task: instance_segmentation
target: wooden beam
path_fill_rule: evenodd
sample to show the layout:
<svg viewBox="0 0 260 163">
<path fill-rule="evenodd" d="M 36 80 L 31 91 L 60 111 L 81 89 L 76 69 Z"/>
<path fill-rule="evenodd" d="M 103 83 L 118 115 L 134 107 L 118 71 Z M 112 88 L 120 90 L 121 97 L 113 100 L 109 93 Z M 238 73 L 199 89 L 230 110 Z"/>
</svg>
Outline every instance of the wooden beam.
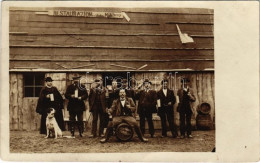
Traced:
<svg viewBox="0 0 260 163">
<path fill-rule="evenodd" d="M 159 34 L 143 33 L 130 34 L 124 33 L 126 34 L 120 33 L 38 33 L 33 34 L 26 32 L 9 32 L 9 34 L 14 35 L 27 35 L 31 36 L 46 35 L 78 35 L 95 36 L 178 36 L 178 33 L 173 33 Z M 192 37 L 201 37 L 212 38 L 215 36 L 213 35 L 189 35 Z"/>
<path fill-rule="evenodd" d="M 120 67 L 125 68 L 137 70 L 135 69 L 137 68 L 126 66 L 115 64 L 109 64 L 112 66 Z"/>
<path fill-rule="evenodd" d="M 95 66 L 95 64 L 88 64 L 90 65 L 86 65 L 74 67 L 70 68 L 72 69 L 81 68 L 91 66 Z"/>
<path fill-rule="evenodd" d="M 49 48 L 93 48 L 110 49 L 139 49 L 156 50 L 212 50 L 215 48 L 166 48 L 148 47 L 132 47 L 114 46 L 83 46 L 65 45 L 10 45 L 10 47 L 17 48 Z"/>
<path fill-rule="evenodd" d="M 215 23 L 211 22 L 180 22 L 174 21 L 176 22 L 173 21 L 171 22 L 165 22 L 165 24 L 175 24 L 173 25 L 178 24 L 195 24 L 208 25 L 212 25 Z"/>
<path fill-rule="evenodd" d="M 56 63 L 55 64 L 63 68 L 68 69 L 66 66 Z"/>
<path fill-rule="evenodd" d="M 113 70 L 89 69 L 68 69 L 64 70 L 46 69 L 41 68 L 35 69 L 30 69 L 27 68 L 23 69 L 10 69 L 9 72 L 177 72 L 175 71 L 182 72 L 203 72 L 205 71 L 210 72 L 214 72 L 214 70 L 213 68 L 211 69 L 195 70 L 191 69 L 170 69 L 160 70 L 162 69 L 154 70 L 136 70 L 130 69 L 120 70 L 122 69 L 117 70 Z"/>
<path fill-rule="evenodd" d="M 171 62 L 188 61 L 214 61 L 214 59 L 181 59 L 163 60 L 156 60 L 138 59 L 93 59 L 89 60 L 79 59 L 46 59 L 35 59 L 23 58 L 19 59 L 13 58 L 8 59 L 11 61 L 44 61 L 61 62 Z M 92 65 L 87 65 L 85 66 L 82 67 L 90 66 L 94 66 Z"/>
<path fill-rule="evenodd" d="M 81 24 L 108 24 L 117 25 L 115 24 L 124 25 L 160 25 L 160 23 L 141 23 L 125 22 L 88 22 L 72 21 L 54 21 L 56 22 L 50 21 L 42 21 L 40 20 L 34 21 L 30 20 L 32 21 L 19 21 L 22 22 L 28 22 L 26 23 L 30 22 L 43 23 L 49 23 L 53 24 L 58 23 L 63 23 L 67 24 L 65 23 Z"/>
<path fill-rule="evenodd" d="M 137 69 L 138 70 L 140 70 L 148 66 L 147 64 L 146 64 L 142 66 Z"/>
<path fill-rule="evenodd" d="M 28 35 L 28 32 L 9 32 L 9 34 L 14 35 Z"/>
</svg>

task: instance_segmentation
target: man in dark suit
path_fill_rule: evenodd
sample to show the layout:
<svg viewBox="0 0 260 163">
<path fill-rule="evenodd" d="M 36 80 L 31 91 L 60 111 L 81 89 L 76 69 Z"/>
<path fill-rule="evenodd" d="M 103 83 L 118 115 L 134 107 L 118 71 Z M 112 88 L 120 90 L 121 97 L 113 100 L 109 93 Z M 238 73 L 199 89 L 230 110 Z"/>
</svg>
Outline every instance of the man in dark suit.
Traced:
<svg viewBox="0 0 260 163">
<path fill-rule="evenodd" d="M 191 81 L 187 78 L 183 78 L 181 81 L 182 85 L 182 88 L 178 90 L 177 94 L 179 98 L 179 102 L 177 110 L 180 114 L 180 126 L 181 138 L 185 138 L 185 133 L 187 133 L 187 137 L 190 138 L 192 137 L 191 132 L 191 118 L 193 111 L 192 106 L 191 106 L 193 102 L 197 101 L 196 100 L 195 96 L 194 96 L 192 88 L 189 87 L 189 82 Z"/>
<path fill-rule="evenodd" d="M 174 92 L 168 88 L 168 80 L 166 79 L 164 80 L 162 80 L 161 83 L 162 87 L 157 93 L 158 102 L 160 106 L 158 106 L 158 115 L 159 115 L 161 119 L 162 133 L 162 137 L 167 137 L 166 118 L 167 118 L 172 135 L 173 139 L 177 137 L 177 130 L 174 123 L 173 118 L 174 120 L 174 112 L 173 107 L 175 103 L 176 99 L 175 100 Z"/>
<path fill-rule="evenodd" d="M 88 94 L 86 88 L 84 87 L 86 86 L 81 83 L 80 82 L 80 76 L 78 77 L 73 77 L 73 84 L 69 85 L 64 96 L 69 100 L 67 108 L 69 112 L 70 118 L 69 116 L 70 124 L 71 136 L 74 137 L 74 129 L 76 121 L 76 115 L 77 117 L 78 123 L 78 128 L 80 137 L 84 136 L 82 134 L 84 129 L 83 120 L 83 111 L 86 111 L 84 99 L 85 101 L 88 97 Z"/>
<path fill-rule="evenodd" d="M 53 81 L 51 77 L 48 77 L 45 79 L 46 85 L 41 89 L 37 105 L 36 110 L 37 113 L 41 114 L 40 135 L 41 134 L 46 134 L 46 121 L 47 113 L 49 108 L 54 108 L 55 110 L 55 118 L 58 124 L 58 125 L 62 131 L 66 131 L 65 130 L 63 115 L 62 110 L 64 107 L 63 103 L 64 101 L 60 93 L 56 87 L 54 85 L 53 87 L 52 81 Z"/>
<path fill-rule="evenodd" d="M 106 112 L 107 104 L 106 94 L 106 90 L 103 86 L 103 80 L 100 78 L 95 80 L 95 86 L 90 90 L 89 97 L 89 101 L 90 111 L 93 115 L 92 126 L 91 134 L 92 135 L 88 136 L 92 138 L 97 136 L 97 126 L 98 116 L 100 120 L 99 129 L 99 136 L 103 137 L 105 135 L 103 134 L 104 128 L 104 113 Z"/>
<path fill-rule="evenodd" d="M 145 119 L 147 119 L 149 128 L 149 132 L 152 138 L 155 137 L 154 134 L 154 127 L 152 119 L 152 115 L 153 113 L 157 113 L 156 105 L 157 103 L 157 95 L 156 91 L 150 89 L 152 83 L 147 79 L 144 80 L 143 84 L 145 88 L 139 92 L 137 94 L 137 98 L 139 101 L 137 113 L 139 114 L 140 120 L 140 127 L 143 135 L 145 132 Z"/>
<path fill-rule="evenodd" d="M 113 127 L 118 125 L 123 122 L 127 123 L 128 124 L 135 129 L 136 132 L 138 136 L 141 141 L 146 142 L 149 140 L 145 138 L 144 138 L 141 132 L 137 122 L 133 116 L 133 114 L 135 111 L 136 110 L 135 105 L 132 99 L 127 97 L 126 98 L 126 93 L 124 89 L 121 89 L 119 93 L 119 98 L 116 100 L 114 100 L 112 106 L 108 111 L 110 114 L 114 114 L 113 120 L 108 124 L 108 127 L 105 134 L 105 138 L 100 140 L 101 143 L 104 143 L 108 141 L 111 134 L 109 133 L 113 132 Z"/>
</svg>

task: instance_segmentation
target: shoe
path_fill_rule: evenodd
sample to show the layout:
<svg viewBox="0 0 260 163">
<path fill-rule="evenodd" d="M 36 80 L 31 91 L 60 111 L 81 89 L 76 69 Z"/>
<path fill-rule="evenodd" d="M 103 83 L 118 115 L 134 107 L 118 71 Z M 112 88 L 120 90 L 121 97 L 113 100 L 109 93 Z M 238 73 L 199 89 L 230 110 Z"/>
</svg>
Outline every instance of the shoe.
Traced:
<svg viewBox="0 0 260 163">
<path fill-rule="evenodd" d="M 83 137 L 83 134 L 81 133 L 78 134 L 80 135 L 78 136 Z"/>
<path fill-rule="evenodd" d="M 100 137 L 102 137 L 102 138 L 106 136 L 103 134 L 101 134 Z"/>
<path fill-rule="evenodd" d="M 100 143 L 104 143 L 108 141 L 104 138 L 100 140 Z"/>
<path fill-rule="evenodd" d="M 142 138 L 142 142 L 148 142 L 148 139 L 146 138 Z"/>
<path fill-rule="evenodd" d="M 153 135 L 152 133 L 151 138 L 156 138 L 156 135 Z"/>
<path fill-rule="evenodd" d="M 172 137 L 173 138 L 177 138 L 178 135 L 177 134 L 173 134 Z"/>
<path fill-rule="evenodd" d="M 161 138 L 167 137 L 167 135 L 161 135 Z"/>
<path fill-rule="evenodd" d="M 188 138 L 192 138 L 192 135 L 188 135 Z"/>
<path fill-rule="evenodd" d="M 95 138 L 97 136 L 92 134 L 88 136 L 90 137 L 88 138 Z"/>
<path fill-rule="evenodd" d="M 183 135 L 182 134 L 180 138 L 183 139 L 186 137 Z"/>
<path fill-rule="evenodd" d="M 71 132 L 71 137 L 75 137 L 74 132 Z"/>
</svg>

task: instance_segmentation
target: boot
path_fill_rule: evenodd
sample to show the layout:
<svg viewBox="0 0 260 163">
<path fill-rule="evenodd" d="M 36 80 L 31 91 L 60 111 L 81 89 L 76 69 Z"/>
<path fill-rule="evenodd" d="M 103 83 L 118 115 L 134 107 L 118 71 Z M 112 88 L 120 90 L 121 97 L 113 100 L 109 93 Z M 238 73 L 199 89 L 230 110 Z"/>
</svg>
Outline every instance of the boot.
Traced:
<svg viewBox="0 0 260 163">
<path fill-rule="evenodd" d="M 111 134 L 109 133 L 113 132 L 113 127 L 108 127 L 105 133 L 104 138 L 99 141 L 102 143 L 104 143 L 108 141 L 110 137 Z"/>
<path fill-rule="evenodd" d="M 79 134 L 80 137 L 83 137 L 83 126 L 81 122 L 78 122 L 78 126 Z"/>
<path fill-rule="evenodd" d="M 144 138 L 142 133 L 139 127 L 135 127 L 135 131 L 137 135 L 142 142 L 148 142 L 148 139 Z"/>
<path fill-rule="evenodd" d="M 74 122 L 72 122 L 70 123 L 71 137 L 75 137 L 74 132 Z"/>
<path fill-rule="evenodd" d="M 71 137 L 75 137 L 74 132 L 75 131 L 71 131 Z"/>
</svg>

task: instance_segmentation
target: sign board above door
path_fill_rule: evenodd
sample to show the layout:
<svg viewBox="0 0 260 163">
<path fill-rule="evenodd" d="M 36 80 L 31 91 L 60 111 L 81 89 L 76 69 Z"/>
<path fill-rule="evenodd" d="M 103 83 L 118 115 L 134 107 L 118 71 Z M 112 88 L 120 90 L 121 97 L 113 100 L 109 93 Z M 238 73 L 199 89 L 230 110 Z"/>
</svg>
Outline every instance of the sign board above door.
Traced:
<svg viewBox="0 0 260 163">
<path fill-rule="evenodd" d="M 130 19 L 125 12 L 116 12 L 118 13 L 110 12 L 98 12 L 86 11 L 68 10 L 48 10 L 50 11 L 39 12 L 35 12 L 35 14 L 47 15 L 54 16 L 74 17 L 94 17 L 107 18 L 120 19 L 124 18 L 128 21 L 130 21 Z"/>
</svg>

